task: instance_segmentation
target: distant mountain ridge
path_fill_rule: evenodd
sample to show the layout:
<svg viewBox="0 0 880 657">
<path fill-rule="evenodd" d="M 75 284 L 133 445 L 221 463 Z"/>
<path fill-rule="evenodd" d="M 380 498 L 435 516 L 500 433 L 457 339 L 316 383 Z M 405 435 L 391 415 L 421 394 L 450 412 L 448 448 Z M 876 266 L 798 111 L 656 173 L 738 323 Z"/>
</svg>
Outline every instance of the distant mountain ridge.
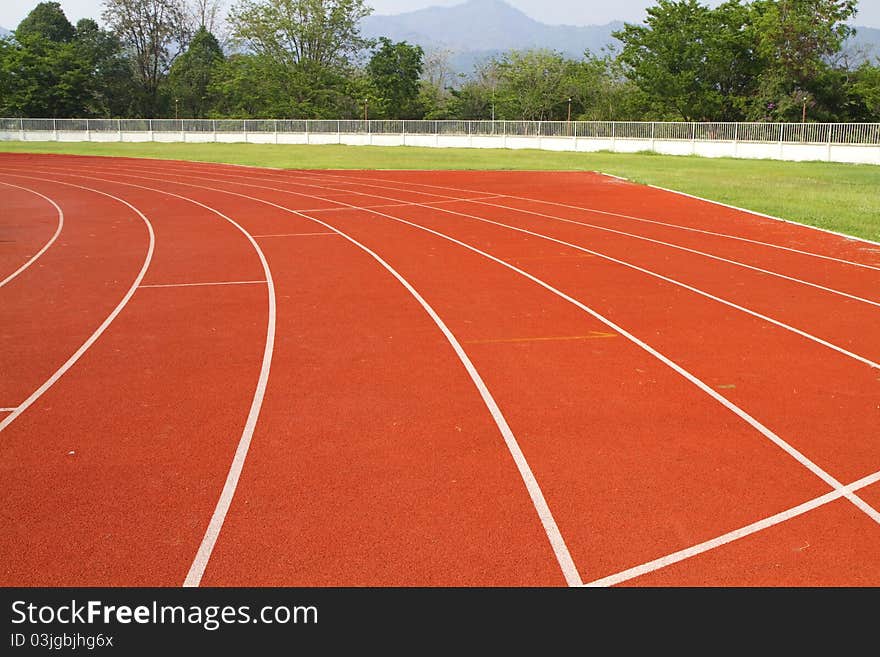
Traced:
<svg viewBox="0 0 880 657">
<path fill-rule="evenodd" d="M 2 38 L 8 36 L 12 34 L 11 31 L 8 30 L 2 27 L 0 27 L 0 38 Z"/>
<path fill-rule="evenodd" d="M 475 62 L 514 49 L 544 48 L 553 49 L 571 57 L 581 57 L 586 49 L 598 54 L 602 49 L 620 43 L 611 36 L 612 32 L 623 27 L 623 21 L 593 26 L 550 25 L 538 22 L 502 0 L 467 0 L 461 4 L 448 7 L 434 7 L 393 15 L 370 15 L 361 22 L 362 35 L 369 38 L 387 37 L 394 41 L 403 41 L 420 46 L 427 51 L 446 50 L 450 55 L 450 65 L 459 73 L 470 73 Z"/>
<path fill-rule="evenodd" d="M 420 46 L 427 52 L 442 50 L 448 52 L 449 64 L 455 73 L 468 74 L 473 71 L 474 64 L 513 49 L 545 48 L 558 51 L 571 58 L 581 58 L 586 50 L 598 55 L 605 49 L 619 49 L 622 44 L 611 35 L 624 26 L 624 21 L 616 21 L 603 25 L 576 26 L 570 25 L 549 25 L 536 21 L 503 0 L 466 0 L 461 4 L 445 7 L 438 6 L 392 15 L 370 15 L 361 22 L 361 34 L 368 38 L 386 37 L 396 42 L 403 41 Z M 856 26 L 856 35 L 846 46 L 846 51 L 880 58 L 880 29 Z"/>
</svg>

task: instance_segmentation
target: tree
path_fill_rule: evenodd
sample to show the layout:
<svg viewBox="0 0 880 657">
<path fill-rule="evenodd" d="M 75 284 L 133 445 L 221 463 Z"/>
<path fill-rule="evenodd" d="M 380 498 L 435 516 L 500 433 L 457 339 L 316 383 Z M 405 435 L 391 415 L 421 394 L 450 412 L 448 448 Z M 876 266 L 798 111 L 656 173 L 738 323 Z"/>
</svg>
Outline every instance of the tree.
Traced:
<svg viewBox="0 0 880 657">
<path fill-rule="evenodd" d="M 20 22 L 14 33 L 17 40 L 22 43 L 31 38 L 37 37 L 58 43 L 70 42 L 75 37 L 75 28 L 68 20 L 59 3 L 54 2 L 41 2 Z"/>
<path fill-rule="evenodd" d="M 124 116 L 130 115 L 132 108 L 131 102 L 134 83 L 130 63 L 124 55 L 118 38 L 112 33 L 100 28 L 94 19 L 84 18 L 77 22 L 74 42 L 82 60 L 88 64 L 89 80 L 82 100 L 83 115 L 99 117 Z"/>
<path fill-rule="evenodd" d="M 159 116 L 162 111 L 160 87 L 173 61 L 186 47 L 189 40 L 188 23 L 184 6 L 175 0 L 104 0 L 103 19 L 117 36 L 130 55 L 138 92 L 135 102 L 136 112 L 143 117 Z"/>
<path fill-rule="evenodd" d="M 360 0 L 242 0 L 231 9 L 229 20 L 234 38 L 245 44 L 247 51 L 268 57 L 285 68 L 301 65 L 312 65 L 318 67 L 346 67 L 351 63 L 351 59 L 370 44 L 361 37 L 358 23 L 372 11 Z"/>
<path fill-rule="evenodd" d="M 559 52 L 544 49 L 513 50 L 494 60 L 493 64 L 497 79 L 497 87 L 494 93 L 497 118 L 516 120 L 547 120 L 565 118 L 567 110 L 567 97 L 563 88 L 563 83 L 567 69 L 567 61 Z"/>
<path fill-rule="evenodd" d="M 451 51 L 446 49 L 431 49 L 424 54 L 422 65 L 422 74 L 419 83 L 419 97 L 418 102 L 422 109 L 424 118 L 429 119 L 439 119 L 446 118 L 448 110 L 447 105 L 451 97 L 451 87 L 454 75 L 449 62 Z"/>
<path fill-rule="evenodd" d="M 658 101 L 670 117 L 691 120 L 719 119 L 736 120 L 741 118 L 744 104 L 752 91 L 758 63 L 754 53 L 749 10 L 737 0 L 729 0 L 713 10 L 695 0 L 660 0 L 656 6 L 648 8 L 645 25 L 625 24 L 624 28 L 613 35 L 624 44 L 619 58 L 627 68 L 627 75 L 647 94 Z"/>
<path fill-rule="evenodd" d="M 75 28 L 71 25 L 57 3 L 41 3 L 19 25 L 14 42 L 4 41 L 0 54 L 0 86 L 3 92 L 0 96 L 0 111 L 7 115 L 66 118 L 108 115 L 111 111 L 111 96 L 124 100 L 127 96 L 116 83 L 124 79 L 124 63 L 120 56 L 118 42 L 89 19 L 80 20 Z"/>
<path fill-rule="evenodd" d="M 405 41 L 394 43 L 386 37 L 380 37 L 380 46 L 373 54 L 366 68 L 376 102 L 376 118 L 407 119 L 419 118 L 424 114 L 418 103 L 420 89 L 419 80 L 422 72 L 424 51 L 420 46 L 409 44 Z"/>
<path fill-rule="evenodd" d="M 287 101 L 288 111 L 282 115 L 300 118 L 335 118 L 341 114 L 347 114 L 358 103 L 350 94 L 358 93 L 354 65 L 362 50 L 370 45 L 369 41 L 361 37 L 358 23 L 372 11 L 364 5 L 363 0 L 241 0 L 230 12 L 229 21 L 233 37 L 245 52 L 257 58 L 246 65 L 272 66 L 271 78 L 279 89 L 275 91 L 267 90 L 264 95 L 274 97 L 280 93 Z"/>
<path fill-rule="evenodd" d="M 213 35 L 223 50 L 229 41 L 229 30 L 226 20 L 226 0 L 186 0 L 186 11 L 189 30 L 194 36 L 199 28 L 204 28 Z"/>
<path fill-rule="evenodd" d="M 843 43 L 853 32 L 847 21 L 856 14 L 857 0 L 755 0 L 751 5 L 756 43 L 755 48 L 762 61 L 762 70 L 749 118 L 794 121 L 802 120 L 804 106 L 816 108 L 832 119 L 838 114 L 836 105 L 845 101 L 840 95 L 821 98 L 823 82 L 829 81 L 829 58 L 840 51 Z"/>
<path fill-rule="evenodd" d="M 186 52 L 179 56 L 170 69 L 168 80 L 168 91 L 181 117 L 199 118 L 207 116 L 216 103 L 211 87 L 211 83 L 224 59 L 224 55 L 216 38 L 203 26 L 198 28 Z"/>
<path fill-rule="evenodd" d="M 852 83 L 852 90 L 858 101 L 865 109 L 864 115 L 858 118 L 863 121 L 870 122 L 880 122 L 880 65 L 874 65 L 866 62 L 855 71 Z"/>
</svg>

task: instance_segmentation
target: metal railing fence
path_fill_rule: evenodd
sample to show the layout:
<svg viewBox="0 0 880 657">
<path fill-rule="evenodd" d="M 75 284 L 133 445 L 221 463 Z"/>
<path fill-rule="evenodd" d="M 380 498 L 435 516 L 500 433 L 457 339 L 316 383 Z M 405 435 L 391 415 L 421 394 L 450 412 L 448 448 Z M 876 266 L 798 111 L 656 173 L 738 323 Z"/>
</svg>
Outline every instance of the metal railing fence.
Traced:
<svg viewBox="0 0 880 657">
<path fill-rule="evenodd" d="M 556 121 L 418 120 L 367 120 L 213 119 L 62 119 L 40 118 L 0 118 L 0 132 L 57 132 L 134 133 L 138 132 L 336 134 L 494 136 L 517 137 L 561 137 L 591 139 L 665 140 L 864 145 L 880 145 L 880 123 L 772 123 Z"/>
</svg>

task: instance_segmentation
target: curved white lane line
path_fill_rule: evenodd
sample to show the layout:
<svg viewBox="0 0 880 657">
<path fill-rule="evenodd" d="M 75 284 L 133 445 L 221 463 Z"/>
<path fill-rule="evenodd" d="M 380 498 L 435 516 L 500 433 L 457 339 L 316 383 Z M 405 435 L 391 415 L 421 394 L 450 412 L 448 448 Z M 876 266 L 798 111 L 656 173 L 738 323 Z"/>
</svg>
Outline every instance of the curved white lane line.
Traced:
<svg viewBox="0 0 880 657">
<path fill-rule="evenodd" d="M 569 586 L 580 586 L 582 581 L 555 520 L 538 483 L 509 425 L 485 383 L 458 340 L 426 300 L 392 267 L 376 253 L 353 238 L 329 224 L 300 212 L 265 200 L 225 190 L 174 181 L 167 182 L 232 195 L 268 205 L 315 222 L 338 234 L 368 254 L 393 276 L 413 296 L 435 323 L 451 346 L 473 382 L 497 426 L 513 459 L 544 529 L 558 563 Z M 248 446 L 241 444 L 237 452 L 235 461 L 221 499 L 223 506 L 222 513 L 220 501 L 205 539 L 184 586 L 197 585 L 212 550 L 233 494 Z M 91 179 L 126 185 L 133 184 L 98 178 Z M 121 173 L 136 178 L 143 176 Z M 267 280 L 272 281 L 266 268 Z M 274 295 L 273 291 L 273 319 L 274 315 Z"/>
<path fill-rule="evenodd" d="M 588 586 L 608 586 L 666 566 L 719 546 L 783 521 L 841 497 L 847 498 L 876 522 L 880 523 L 880 514 L 857 496 L 853 492 L 880 479 L 877 473 L 845 487 L 798 452 L 725 398 L 633 336 L 606 321 L 605 323 L 614 328 L 669 366 L 726 407 L 731 410 L 833 487 L 834 491 L 793 509 L 698 545 L 612 576 L 590 582 Z M 520 273 L 597 317 L 601 322 L 606 320 L 575 300 L 570 298 L 524 272 Z M 474 248 L 431 230 L 382 213 L 373 213 L 408 224 L 458 243 L 479 253 L 483 253 Z M 487 254 L 482 254 L 514 270 L 518 269 Z M 355 209 L 361 209 L 334 200 L 333 202 Z M 217 190 L 239 196 L 243 195 L 225 190 Z M 274 190 L 306 196 L 310 196 L 284 190 Z M 324 200 L 333 200 L 322 197 L 311 196 Z M 300 214 L 288 208 L 287 211 Z"/>
<path fill-rule="evenodd" d="M 49 249 L 59 236 L 62 230 L 64 222 L 64 213 L 60 206 L 53 200 L 47 196 L 35 190 L 5 182 L 0 182 L 0 184 L 19 189 L 32 193 L 42 198 L 50 203 L 55 208 L 58 218 L 57 228 L 51 237 L 39 251 L 20 267 L 1 281 L 0 282 L 0 287 L 2 287 L 19 275 L 29 267 Z"/>
<path fill-rule="evenodd" d="M 131 286 L 115 308 L 92 334 L 66 362 L 60 367 L 20 405 L 13 410 L 9 415 L 0 422 L 0 433 L 6 428 L 19 416 L 36 401 L 64 375 L 97 340 L 128 303 L 146 274 L 154 252 L 155 238 L 152 226 L 148 218 L 133 205 L 122 199 L 102 191 L 87 187 L 64 182 L 19 174 L 15 173 L 11 175 L 34 180 L 40 180 L 82 189 L 106 196 L 127 206 L 141 218 L 147 227 L 149 238 L 149 243 L 146 255 L 140 270 Z"/>
<path fill-rule="evenodd" d="M 488 202 L 484 199 L 478 198 L 447 198 L 446 202 L 462 202 L 471 203 L 493 207 L 522 214 L 526 214 L 601 231 L 620 235 L 656 244 L 694 254 L 800 284 L 880 308 L 880 302 L 855 295 L 833 288 L 744 263 L 680 245 L 648 237 L 598 225 L 502 204 Z M 414 191 L 383 185 L 359 184 L 365 187 L 409 192 Z M 441 202 L 437 201 L 423 204 L 411 202 L 407 205 L 435 206 Z M 319 180 L 321 174 L 317 174 L 309 180 Z M 240 179 L 243 176 L 231 176 Z M 268 181 L 273 179 L 262 179 Z M 349 192 L 355 194 L 359 192 Z M 390 205 L 386 207 L 395 207 Z"/>
<path fill-rule="evenodd" d="M 183 587 L 196 587 L 200 583 L 235 493 L 259 415 L 266 389 L 274 346 L 276 311 L 274 283 L 265 256 L 254 238 L 234 220 L 214 209 L 195 200 L 166 191 L 124 182 L 88 177 L 92 179 L 138 188 L 171 196 L 193 203 L 225 219 L 243 234 L 255 250 L 264 270 L 268 294 L 268 316 L 266 340 L 259 377 L 249 413 L 224 485 L 205 533 L 184 581 Z M 28 406 L 33 400 L 29 399 L 0 424 L 0 431 Z M 139 285 L 146 271 L 146 264 L 124 300 L 126 303 Z M 121 309 L 123 302 L 87 344 L 92 343 Z M 150 258 L 152 255 L 154 240 L 152 228 L 150 226 Z M 66 172 L 61 175 L 73 177 L 87 177 Z M 112 198 L 117 198 L 104 192 L 97 192 Z M 76 358 L 88 347 L 84 345 Z M 59 183 L 77 187 L 81 186 L 68 183 Z M 117 199 L 136 210 L 127 202 Z M 52 381 L 57 380 L 59 373 Z"/>
<path fill-rule="evenodd" d="M 485 223 L 495 225 L 559 244 L 612 262 L 677 286 L 776 326 L 862 363 L 874 369 L 880 369 L 880 363 L 850 351 L 812 334 L 763 314 L 717 296 L 685 283 L 639 266 L 578 245 L 525 229 L 477 216 L 432 205 L 412 202 L 412 207 L 421 207 L 471 219 Z M 251 184 L 230 182 L 234 184 L 324 200 L 333 202 L 346 207 L 361 209 L 386 217 L 392 216 L 374 210 L 351 205 L 327 197 L 314 197 L 310 195 L 290 190 Z M 295 185 L 389 200 L 401 200 L 388 197 L 314 184 L 296 182 Z M 190 176 L 198 179 L 198 176 Z"/>
<path fill-rule="evenodd" d="M 700 229 L 619 213 L 581 206 L 521 196 L 505 194 L 501 197 L 568 208 L 576 210 L 658 225 L 676 229 L 751 243 L 836 262 L 857 267 L 880 271 L 880 267 L 797 249 L 776 244 L 708 230 Z M 476 190 L 421 183 L 408 183 L 380 178 L 354 178 L 323 172 L 318 175 L 342 180 L 351 184 L 357 184 L 356 180 L 368 180 L 396 184 L 406 184 L 458 192 L 463 192 L 476 194 L 485 193 L 485 190 Z M 693 197 L 713 204 L 786 223 L 823 232 L 832 232 L 812 226 L 778 218 L 731 206 L 726 206 L 722 203 Z M 880 243 L 844 234 L 837 234 L 847 239 L 880 245 Z M 672 193 L 687 195 L 680 192 L 657 188 Z"/>
<path fill-rule="evenodd" d="M 841 498 L 843 494 L 841 490 L 836 490 L 787 510 L 712 539 L 648 562 L 584 584 L 589 587 L 603 587 L 612 586 L 661 569 L 732 542 L 786 521 Z M 845 490 L 852 492 L 876 483 L 880 480 L 880 472 L 876 472 L 846 486 Z"/>
<path fill-rule="evenodd" d="M 780 222 L 804 227 L 841 237 L 851 240 L 873 245 L 880 246 L 880 242 L 835 231 L 807 224 L 803 224 L 771 215 L 712 200 L 675 190 L 648 184 L 648 187 L 698 200 L 730 209 Z M 622 179 L 633 184 L 639 184 L 624 178 Z M 611 176 L 600 172 L 596 172 L 602 175 Z M 880 267 L 871 267 L 875 269 L 880 269 Z"/>
<path fill-rule="evenodd" d="M 615 217 L 677 229 L 731 239 L 792 252 L 812 257 L 833 261 L 852 266 L 880 271 L 880 267 L 797 249 L 767 242 L 649 219 L 641 217 L 540 199 L 506 194 L 493 194 L 493 197 L 502 199 L 506 198 L 567 208 L 589 213 Z M 315 179 L 328 178 L 347 184 L 393 189 L 430 196 L 449 198 L 444 195 L 385 185 L 372 185 L 361 181 L 370 181 L 431 188 L 462 193 L 485 194 L 485 190 L 475 190 L 422 183 L 397 181 L 380 178 L 346 176 L 330 172 L 306 171 L 242 165 L 228 165 L 266 173 L 273 171 L 278 171 L 278 178 L 263 178 L 262 180 L 280 183 L 301 184 L 288 176 L 280 175 L 295 173 Z M 880 246 L 877 242 L 772 216 L 653 185 L 645 185 L 664 191 L 690 197 L 694 199 L 776 221 L 832 234 L 843 238 Z M 251 176 L 243 176 L 232 173 L 220 173 L 216 171 L 217 166 L 224 166 L 221 162 L 213 168 L 201 169 L 195 166 L 186 168 L 191 171 L 208 171 L 214 174 L 246 179 L 258 179 Z M 630 183 L 629 179 L 595 171 L 591 173 L 621 180 Z M 503 208 L 522 211 L 518 208 L 507 206 L 498 206 Z M 461 198 L 456 200 L 478 200 Z M 566 221 L 558 217 L 551 217 L 561 220 Z"/>
<path fill-rule="evenodd" d="M 780 448 L 875 521 L 880 525 L 880 512 L 849 490 L 839 481 L 799 451 L 741 408 L 716 391 L 712 387 L 664 355 L 623 328 L 586 305 L 527 272 L 478 248 L 439 232 L 400 218 L 374 210 L 368 210 L 330 198 L 281 190 L 274 190 L 340 204 L 355 210 L 365 211 L 424 231 L 468 249 L 515 272 L 532 281 L 587 313 L 608 326 L 666 365 L 739 417 Z M 213 191 L 218 191 L 263 202 L 296 214 L 302 214 L 273 203 L 230 191 L 185 183 L 177 183 L 183 185 L 194 186 Z M 307 217 L 322 224 L 318 219 Z"/>
</svg>

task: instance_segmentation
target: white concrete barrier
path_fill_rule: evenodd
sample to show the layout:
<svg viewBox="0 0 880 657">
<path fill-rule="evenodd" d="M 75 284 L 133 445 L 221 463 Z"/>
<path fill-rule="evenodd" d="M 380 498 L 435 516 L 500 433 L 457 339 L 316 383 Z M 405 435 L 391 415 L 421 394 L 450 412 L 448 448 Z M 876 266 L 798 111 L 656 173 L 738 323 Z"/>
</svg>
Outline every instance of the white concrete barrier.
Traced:
<svg viewBox="0 0 880 657">
<path fill-rule="evenodd" d="M 800 161 L 821 161 L 880 165 L 880 124 L 716 124 L 608 122 L 408 121 L 316 121 L 168 120 L 0 119 L 0 141 L 116 142 L 302 144 L 329 144 L 458 148 L 530 149 L 554 151 L 592 152 L 605 151 L 623 153 L 652 152 L 669 155 Z"/>
</svg>

